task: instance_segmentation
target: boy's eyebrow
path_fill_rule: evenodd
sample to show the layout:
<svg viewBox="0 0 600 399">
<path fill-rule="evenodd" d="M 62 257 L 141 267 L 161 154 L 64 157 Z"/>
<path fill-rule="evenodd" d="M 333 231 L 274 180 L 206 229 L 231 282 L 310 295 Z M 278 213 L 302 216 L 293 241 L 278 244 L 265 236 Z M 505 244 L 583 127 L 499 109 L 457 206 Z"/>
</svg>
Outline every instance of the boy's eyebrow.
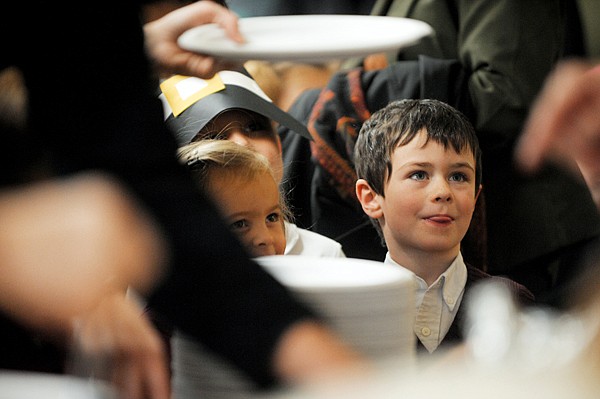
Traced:
<svg viewBox="0 0 600 399">
<path fill-rule="evenodd" d="M 433 164 L 429 162 L 408 162 L 398 166 L 402 168 L 410 166 L 415 166 L 424 168 L 433 166 Z M 450 166 L 453 168 L 467 168 L 473 171 L 475 171 L 475 170 L 474 166 L 467 162 L 456 162 L 458 163 L 454 163 Z"/>
<path fill-rule="evenodd" d="M 466 162 L 459 162 L 451 165 L 452 167 L 456 168 L 460 168 L 465 167 L 472 170 L 473 171 L 475 171 L 475 168 L 470 163 Z"/>
<path fill-rule="evenodd" d="M 409 161 L 411 162 L 406 162 L 400 165 L 400 167 L 411 166 L 424 166 L 422 167 L 428 166 L 432 166 L 432 164 L 428 162 L 423 162 Z"/>
</svg>

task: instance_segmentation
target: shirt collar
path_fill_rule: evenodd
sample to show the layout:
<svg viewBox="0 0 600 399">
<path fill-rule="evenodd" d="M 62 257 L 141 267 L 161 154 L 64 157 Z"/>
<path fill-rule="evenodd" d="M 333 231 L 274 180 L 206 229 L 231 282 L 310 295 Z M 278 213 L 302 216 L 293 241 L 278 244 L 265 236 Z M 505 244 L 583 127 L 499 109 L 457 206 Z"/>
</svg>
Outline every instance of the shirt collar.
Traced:
<svg viewBox="0 0 600 399">
<path fill-rule="evenodd" d="M 291 253 L 299 240 L 299 236 L 298 227 L 294 224 L 287 221 L 284 221 L 285 236 L 286 240 L 286 245 L 284 253 L 286 255 Z"/>
<path fill-rule="evenodd" d="M 446 270 L 438 278 L 432 285 L 433 286 L 439 282 L 442 284 L 442 296 L 446 305 L 452 312 L 460 299 L 467 281 L 467 269 L 460 251 L 458 255 Z M 395 265 L 409 271 L 414 275 L 418 285 L 416 289 L 425 291 L 427 288 L 425 281 L 411 271 L 394 261 L 391 257 L 388 250 L 384 263 Z"/>
<path fill-rule="evenodd" d="M 467 270 L 461 253 L 459 251 L 459 254 L 445 272 L 440 277 L 445 277 L 445 281 L 443 285 L 443 297 L 444 301 L 450 310 L 453 311 L 465 287 L 467 279 Z"/>
</svg>

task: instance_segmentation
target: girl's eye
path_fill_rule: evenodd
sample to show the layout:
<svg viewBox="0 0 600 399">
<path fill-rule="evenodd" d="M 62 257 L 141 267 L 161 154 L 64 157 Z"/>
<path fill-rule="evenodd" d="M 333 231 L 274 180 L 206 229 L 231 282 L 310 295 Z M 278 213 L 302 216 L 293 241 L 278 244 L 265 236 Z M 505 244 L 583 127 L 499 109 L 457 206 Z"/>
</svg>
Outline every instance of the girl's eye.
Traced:
<svg viewBox="0 0 600 399">
<path fill-rule="evenodd" d="M 249 122 L 244 128 L 244 133 L 249 137 L 271 136 L 272 134 L 270 125 L 266 126 L 258 122 Z"/>
<path fill-rule="evenodd" d="M 248 227 L 248 224 L 246 220 L 244 219 L 233 222 L 233 223 L 230 224 L 230 228 L 233 230 L 239 230 Z"/>
<path fill-rule="evenodd" d="M 270 213 L 266 218 L 267 221 L 271 223 L 278 222 L 280 221 L 280 215 L 277 213 Z"/>
<path fill-rule="evenodd" d="M 244 128 L 246 132 L 250 132 L 255 131 L 264 130 L 258 123 L 254 122 L 248 122 L 250 123 L 246 124 L 245 128 Z"/>
<path fill-rule="evenodd" d="M 427 176 L 426 172 L 422 171 L 418 171 L 411 173 L 409 177 L 411 179 L 419 181 L 424 180 L 428 177 Z"/>
<path fill-rule="evenodd" d="M 469 181 L 468 177 L 466 174 L 462 173 L 455 173 L 451 175 L 449 180 L 451 181 L 460 182 L 465 182 Z"/>
</svg>

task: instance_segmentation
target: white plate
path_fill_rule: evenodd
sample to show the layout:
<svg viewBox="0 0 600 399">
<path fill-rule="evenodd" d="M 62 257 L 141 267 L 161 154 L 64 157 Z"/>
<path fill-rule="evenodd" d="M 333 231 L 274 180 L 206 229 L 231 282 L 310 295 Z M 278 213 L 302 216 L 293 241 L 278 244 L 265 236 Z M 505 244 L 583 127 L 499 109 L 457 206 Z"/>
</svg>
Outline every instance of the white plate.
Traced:
<svg viewBox="0 0 600 399">
<path fill-rule="evenodd" d="M 74 376 L 43 373 L 10 371 L 3 369 L 0 373 L 0 399 L 117 399 L 119 396 L 115 388 L 107 383 L 97 380 L 86 379 Z"/>
<path fill-rule="evenodd" d="M 405 18 L 382 16 L 350 15 L 298 15 L 240 18 L 239 23 L 240 31 L 247 41 L 243 44 L 239 44 L 229 39 L 217 24 L 202 25 L 188 30 L 179 37 L 179 45 L 185 49 L 226 59 L 240 61 L 251 60 L 315 62 L 359 56 L 385 51 L 396 50 L 413 44 L 422 38 L 433 33 L 432 28 L 427 23 L 417 20 Z"/>
<path fill-rule="evenodd" d="M 263 268 L 282 283 L 292 289 L 297 289 L 303 292 L 319 291 L 326 295 L 338 292 L 350 292 L 360 295 L 363 289 L 368 292 L 377 291 L 387 288 L 391 289 L 387 294 L 397 292 L 398 287 L 412 287 L 413 281 L 412 275 L 405 270 L 382 262 L 354 258 L 320 257 L 315 257 L 295 255 L 276 255 L 255 258 L 256 262 L 260 264 Z"/>
</svg>

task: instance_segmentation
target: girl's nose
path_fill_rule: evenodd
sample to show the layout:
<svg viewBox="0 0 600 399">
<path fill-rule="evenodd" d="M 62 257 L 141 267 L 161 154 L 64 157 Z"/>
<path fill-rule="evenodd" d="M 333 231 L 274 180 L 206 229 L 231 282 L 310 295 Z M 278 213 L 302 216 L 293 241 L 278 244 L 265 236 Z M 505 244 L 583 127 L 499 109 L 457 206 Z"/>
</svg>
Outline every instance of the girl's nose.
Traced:
<svg viewBox="0 0 600 399">
<path fill-rule="evenodd" d="M 249 145 L 249 141 L 247 136 L 244 131 L 240 128 L 233 128 L 228 131 L 228 140 L 235 142 L 235 143 L 246 147 Z"/>
<path fill-rule="evenodd" d="M 261 226 L 256 228 L 252 241 L 252 244 L 256 251 L 263 255 L 275 254 L 274 251 L 274 244 L 275 240 L 269 229 L 265 226 Z"/>
</svg>

